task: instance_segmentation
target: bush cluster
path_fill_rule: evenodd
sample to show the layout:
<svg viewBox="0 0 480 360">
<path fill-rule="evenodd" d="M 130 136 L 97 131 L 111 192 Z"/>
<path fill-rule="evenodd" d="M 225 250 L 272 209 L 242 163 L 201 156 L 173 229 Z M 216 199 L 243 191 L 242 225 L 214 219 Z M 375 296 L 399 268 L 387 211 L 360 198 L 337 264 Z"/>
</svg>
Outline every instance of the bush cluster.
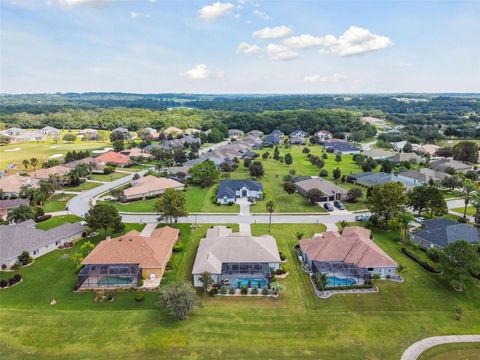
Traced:
<svg viewBox="0 0 480 360">
<path fill-rule="evenodd" d="M 20 274 L 16 274 L 11 278 L 10 278 L 7 280 L 1 280 L 0 283 L 0 288 L 4 288 L 9 287 L 14 285 L 22 280 L 22 278 Z"/>
<path fill-rule="evenodd" d="M 413 253 L 404 247 L 402 247 L 401 250 L 405 255 L 414 261 L 427 271 L 433 273 L 437 274 L 440 273 L 440 272 L 431 266 L 431 265 L 424 261 L 420 259 Z"/>
</svg>

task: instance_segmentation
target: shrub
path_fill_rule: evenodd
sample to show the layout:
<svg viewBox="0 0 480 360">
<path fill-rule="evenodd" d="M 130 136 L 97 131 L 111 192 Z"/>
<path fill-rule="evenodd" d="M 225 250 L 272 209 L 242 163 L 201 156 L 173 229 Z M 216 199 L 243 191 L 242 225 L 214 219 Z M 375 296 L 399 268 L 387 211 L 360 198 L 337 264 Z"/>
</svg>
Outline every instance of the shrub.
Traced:
<svg viewBox="0 0 480 360">
<path fill-rule="evenodd" d="M 282 261 L 286 260 L 286 256 L 281 252 L 279 252 L 279 254 L 281 261 Z"/>
<path fill-rule="evenodd" d="M 262 295 L 266 295 L 264 296 L 270 295 L 270 290 L 266 287 L 265 286 L 262 290 Z"/>
<path fill-rule="evenodd" d="M 141 292 L 136 292 L 135 296 L 134 298 L 136 302 L 141 302 L 143 301 L 145 297 L 143 293 Z"/>
<path fill-rule="evenodd" d="M 379 280 L 381 278 L 380 274 L 376 273 L 374 274 L 373 275 L 373 279 L 375 280 Z"/>
<path fill-rule="evenodd" d="M 244 295 L 248 294 L 248 288 L 247 286 L 243 286 L 241 289 L 241 294 Z"/>
<path fill-rule="evenodd" d="M 8 278 L 8 286 L 11 286 L 17 283 L 14 278 L 10 278 L 9 280 Z"/>
<path fill-rule="evenodd" d="M 23 277 L 19 274 L 15 274 L 13 278 L 14 278 L 16 282 L 20 282 L 22 278 Z"/>
<path fill-rule="evenodd" d="M 281 265 L 280 263 L 280 268 L 285 272 L 283 273 L 287 273 L 289 271 L 289 267 L 288 264 L 282 263 Z"/>
<path fill-rule="evenodd" d="M 230 295 L 234 295 L 236 291 L 236 288 L 232 287 L 230 287 L 228 291 Z"/>
<path fill-rule="evenodd" d="M 438 249 L 432 248 L 430 249 L 428 249 L 427 252 L 426 252 L 429 259 L 434 262 L 438 262 L 440 258 L 440 252 Z"/>
<path fill-rule="evenodd" d="M 169 271 L 173 270 L 173 265 L 171 259 L 170 259 L 167 264 L 165 268 L 168 272 Z"/>
<path fill-rule="evenodd" d="M 103 172 L 103 174 L 112 174 L 110 173 L 114 172 L 114 168 L 110 166 L 105 166 Z"/>
<path fill-rule="evenodd" d="M 391 279 L 391 275 L 386 275 L 386 279 Z"/>
<path fill-rule="evenodd" d="M 2 268 L 1 266 L 2 270 L 6 270 L 7 266 L 4 264 L 2 264 Z"/>
<path fill-rule="evenodd" d="M 257 287 L 254 287 L 252 290 L 252 295 L 258 295 L 259 291 Z"/>
<path fill-rule="evenodd" d="M 1 280 L 0 283 L 0 288 L 4 288 L 8 286 L 8 282 L 5 280 Z"/>
<path fill-rule="evenodd" d="M 176 252 L 180 252 L 183 251 L 184 246 L 182 242 L 179 243 L 174 247 L 172 251 L 176 253 Z"/>
<path fill-rule="evenodd" d="M 462 217 L 458 217 L 457 221 L 461 223 L 467 223 L 468 221 L 466 218 Z"/>
<path fill-rule="evenodd" d="M 24 266 L 27 265 L 33 261 L 32 257 L 30 255 L 27 251 L 23 251 L 18 257 L 18 262 L 19 260 L 20 264 Z"/>
<path fill-rule="evenodd" d="M 223 295 L 227 294 L 227 287 L 224 285 L 223 284 L 220 288 L 220 294 Z"/>
<path fill-rule="evenodd" d="M 51 215 L 41 215 L 43 216 L 39 216 L 35 218 L 35 220 L 37 223 L 42 222 L 51 218 L 53 216 Z"/>
<path fill-rule="evenodd" d="M 326 169 L 322 169 L 319 174 L 320 177 L 327 177 L 328 175 L 328 171 Z"/>
<path fill-rule="evenodd" d="M 209 290 L 208 294 L 211 296 L 214 296 L 218 294 L 219 291 L 217 287 L 213 287 Z"/>
<path fill-rule="evenodd" d="M 141 278 L 138 282 L 138 286 L 141 287 L 144 285 L 144 280 L 142 279 Z"/>
<path fill-rule="evenodd" d="M 427 271 L 438 274 L 440 272 L 432 267 L 431 265 L 420 259 L 414 254 L 403 247 L 401 250 L 405 255 L 414 261 L 423 268 Z"/>
<path fill-rule="evenodd" d="M 362 285 L 358 285 L 342 286 L 337 286 L 327 287 L 324 289 L 331 290 L 343 290 L 362 289 L 369 289 L 373 288 L 373 284 L 366 284 Z"/>
</svg>

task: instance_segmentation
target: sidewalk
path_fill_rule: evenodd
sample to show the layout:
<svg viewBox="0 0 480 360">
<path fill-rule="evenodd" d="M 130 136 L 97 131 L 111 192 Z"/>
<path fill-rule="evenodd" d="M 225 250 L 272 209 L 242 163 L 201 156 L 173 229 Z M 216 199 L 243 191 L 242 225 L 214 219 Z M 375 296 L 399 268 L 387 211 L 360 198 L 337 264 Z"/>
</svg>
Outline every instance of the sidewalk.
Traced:
<svg viewBox="0 0 480 360">
<path fill-rule="evenodd" d="M 449 336 L 439 336 L 426 338 L 419 341 L 411 345 L 402 355 L 401 360 L 416 360 L 420 355 L 424 351 L 434 346 L 443 344 L 452 343 L 478 342 L 480 342 L 480 335 L 453 335 Z"/>
</svg>

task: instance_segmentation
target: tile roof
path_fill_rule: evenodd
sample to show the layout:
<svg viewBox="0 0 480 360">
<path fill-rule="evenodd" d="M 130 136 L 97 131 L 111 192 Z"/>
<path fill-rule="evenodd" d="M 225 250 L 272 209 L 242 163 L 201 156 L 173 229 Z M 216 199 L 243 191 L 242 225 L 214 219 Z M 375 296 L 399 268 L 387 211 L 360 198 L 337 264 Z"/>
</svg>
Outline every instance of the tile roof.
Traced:
<svg viewBox="0 0 480 360">
<path fill-rule="evenodd" d="M 152 192 L 156 192 L 168 189 L 177 189 L 184 188 L 184 184 L 181 183 L 169 178 L 161 177 L 161 178 L 151 175 L 147 175 L 131 182 L 132 187 L 124 189 L 124 193 L 126 197 L 138 196 Z"/>
<path fill-rule="evenodd" d="M 163 268 L 165 267 L 173 247 L 179 236 L 179 230 L 166 226 L 166 227 L 155 229 L 149 237 L 141 236 L 138 231 L 133 230 L 119 237 L 114 238 L 101 241 L 82 262 L 82 264 L 138 264 L 143 268 Z"/>
<path fill-rule="evenodd" d="M 86 228 L 79 223 L 66 223 L 48 230 L 43 230 L 37 229 L 33 220 L 28 220 L 23 222 L 11 225 L 0 225 L 0 262 L 9 260 L 19 255 L 24 251 L 28 251 L 30 252 L 40 247 L 59 239 L 80 234 Z"/>
<path fill-rule="evenodd" d="M 356 226 L 344 228 L 342 234 L 335 231 L 329 231 L 322 234 L 311 239 L 304 239 L 300 241 L 300 248 L 306 253 L 310 260 L 322 262 L 342 262 L 357 265 L 355 266 L 364 268 L 375 267 L 393 267 L 398 264 L 370 239 L 370 230 Z"/>
<path fill-rule="evenodd" d="M 456 170 L 466 170 L 471 169 L 471 166 L 462 162 L 450 159 L 441 159 L 439 160 L 431 161 L 430 163 L 433 169 L 442 171 L 448 168 L 452 168 Z"/>
<path fill-rule="evenodd" d="M 129 164 L 130 161 L 128 156 L 112 151 L 108 151 L 94 158 L 97 162 L 106 163 L 111 163 L 124 165 Z"/>
<path fill-rule="evenodd" d="M 25 185 L 30 185 L 36 188 L 38 184 L 38 180 L 27 176 L 13 175 L 8 175 L 0 178 L 0 189 L 2 189 L 4 193 L 19 193 L 22 186 Z"/>
<path fill-rule="evenodd" d="M 208 230 L 206 237 L 201 240 L 199 245 L 192 272 L 192 274 L 199 274 L 206 271 L 212 273 L 217 274 L 221 273 L 222 267 L 222 263 L 226 263 L 230 262 L 235 263 L 276 263 L 280 262 L 280 258 L 278 248 L 275 239 L 269 235 L 264 235 L 257 237 L 250 236 L 239 233 L 234 233 L 229 229 L 224 226 L 217 226 Z"/>
<path fill-rule="evenodd" d="M 3 209 L 10 209 L 15 208 L 21 205 L 29 205 L 29 201 L 28 199 L 24 199 L 18 198 L 20 199 L 14 199 L 0 200 L 0 210 Z"/>
<path fill-rule="evenodd" d="M 48 168 L 42 168 L 31 172 L 30 175 L 35 178 L 44 180 L 48 179 L 50 175 L 61 175 L 61 176 L 65 175 L 71 171 L 72 169 L 69 167 L 62 165 L 58 165 Z"/>
</svg>

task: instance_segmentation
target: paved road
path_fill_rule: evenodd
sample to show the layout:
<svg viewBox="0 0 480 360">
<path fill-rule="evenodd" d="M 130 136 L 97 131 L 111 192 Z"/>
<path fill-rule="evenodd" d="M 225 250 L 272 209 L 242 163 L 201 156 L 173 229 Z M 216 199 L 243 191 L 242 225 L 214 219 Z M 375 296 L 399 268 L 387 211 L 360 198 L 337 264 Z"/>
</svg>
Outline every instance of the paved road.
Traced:
<svg viewBox="0 0 480 360">
<path fill-rule="evenodd" d="M 375 141 L 371 141 L 373 142 L 366 143 L 362 143 L 361 146 L 362 151 L 367 151 L 372 149 L 372 146 L 377 142 Z"/>
<path fill-rule="evenodd" d="M 416 360 L 420 355 L 424 351 L 431 347 L 442 344 L 451 343 L 479 342 L 480 342 L 480 335 L 454 335 L 450 336 L 439 336 L 426 338 L 419 341 L 411 345 L 402 355 L 401 360 Z"/>
<path fill-rule="evenodd" d="M 98 187 L 94 188 L 90 190 L 80 192 L 77 196 L 69 200 L 67 204 L 68 210 L 70 214 L 74 214 L 83 217 L 85 213 L 87 213 L 90 208 L 90 203 L 91 199 L 103 193 L 125 184 L 132 180 L 134 174 L 131 174 L 116 180 L 104 184 Z M 142 177 L 148 170 L 144 170 L 138 173 Z"/>
</svg>

